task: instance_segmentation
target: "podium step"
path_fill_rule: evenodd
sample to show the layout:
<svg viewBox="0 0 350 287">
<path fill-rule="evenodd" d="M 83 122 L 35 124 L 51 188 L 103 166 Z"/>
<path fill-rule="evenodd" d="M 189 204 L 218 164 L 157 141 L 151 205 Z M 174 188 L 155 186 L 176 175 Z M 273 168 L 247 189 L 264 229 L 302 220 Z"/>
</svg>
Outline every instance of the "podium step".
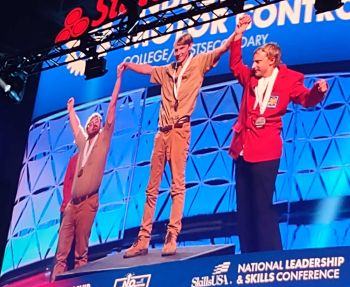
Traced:
<svg viewBox="0 0 350 287">
<path fill-rule="evenodd" d="M 195 258 L 234 254 L 235 249 L 235 245 L 209 245 L 207 246 L 179 247 L 178 246 L 176 255 L 164 257 L 161 256 L 161 249 L 149 249 L 149 253 L 147 255 L 124 259 L 123 257 L 123 253 L 117 253 L 89 263 L 79 268 L 67 272 L 57 276 L 57 280 L 75 277 L 103 271 L 122 269 L 126 269 L 132 267 L 160 264 L 171 262 L 187 260 Z"/>
</svg>

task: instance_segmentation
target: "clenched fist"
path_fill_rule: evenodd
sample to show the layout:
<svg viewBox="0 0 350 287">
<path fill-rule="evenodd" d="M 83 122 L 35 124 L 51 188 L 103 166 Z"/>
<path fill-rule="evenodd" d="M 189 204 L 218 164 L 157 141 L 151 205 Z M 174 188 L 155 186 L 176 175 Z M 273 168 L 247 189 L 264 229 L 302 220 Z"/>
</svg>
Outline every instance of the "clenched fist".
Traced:
<svg viewBox="0 0 350 287">
<path fill-rule="evenodd" d="M 75 102 L 73 97 L 72 97 L 68 100 L 67 104 L 67 108 L 68 110 L 69 111 L 74 108 L 74 104 Z"/>
<path fill-rule="evenodd" d="M 324 93 L 326 93 L 328 89 L 328 85 L 326 81 L 327 80 L 321 79 L 315 82 L 315 86 L 319 92 Z"/>
</svg>

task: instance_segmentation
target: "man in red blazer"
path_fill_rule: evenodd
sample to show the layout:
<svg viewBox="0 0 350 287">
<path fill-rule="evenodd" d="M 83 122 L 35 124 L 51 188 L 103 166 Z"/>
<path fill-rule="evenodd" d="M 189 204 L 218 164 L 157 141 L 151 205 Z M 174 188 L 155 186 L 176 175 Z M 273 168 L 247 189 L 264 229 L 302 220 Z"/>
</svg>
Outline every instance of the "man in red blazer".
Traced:
<svg viewBox="0 0 350 287">
<path fill-rule="evenodd" d="M 62 203 L 60 207 L 61 216 L 61 218 L 63 214 L 66 207 L 71 199 L 71 193 L 73 181 L 77 163 L 78 155 L 78 153 L 75 153 L 69 160 L 64 179 L 63 184 L 63 198 Z"/>
<path fill-rule="evenodd" d="M 239 115 L 236 123 L 233 127 L 234 135 L 229 152 L 236 162 L 236 170 L 235 175 L 236 183 L 238 232 L 241 246 L 241 252 L 249 252 L 269 250 L 281 250 L 282 246 L 278 222 L 278 215 L 273 207 L 272 200 L 279 163 L 282 152 L 282 142 L 281 137 L 282 121 L 281 117 L 285 114 L 290 101 L 306 107 L 314 106 L 323 99 L 328 88 L 326 80 L 318 80 L 311 89 L 307 89 L 304 85 L 304 75 L 289 69 L 284 65 L 280 63 L 281 51 L 278 45 L 274 43 L 268 43 L 256 49 L 254 53 L 251 69 L 242 63 L 242 35 L 252 20 L 247 14 L 240 18 L 235 31 L 234 40 L 231 45 L 230 66 L 232 72 L 244 89 Z"/>
</svg>

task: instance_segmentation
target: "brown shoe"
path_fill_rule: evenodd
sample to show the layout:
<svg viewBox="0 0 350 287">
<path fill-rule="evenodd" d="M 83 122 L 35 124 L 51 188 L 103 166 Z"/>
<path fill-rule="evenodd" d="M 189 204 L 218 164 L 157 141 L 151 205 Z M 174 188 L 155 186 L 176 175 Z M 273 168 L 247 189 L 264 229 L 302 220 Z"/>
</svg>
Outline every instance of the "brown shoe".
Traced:
<svg viewBox="0 0 350 287">
<path fill-rule="evenodd" d="M 150 238 L 143 236 L 138 236 L 136 240 L 132 245 L 131 247 L 127 249 L 123 256 L 125 258 L 129 258 L 137 256 L 146 255 L 148 254 L 148 248 L 150 240 Z"/>
<path fill-rule="evenodd" d="M 165 243 L 163 247 L 161 255 L 164 256 L 171 256 L 176 254 L 176 245 L 177 235 L 173 234 L 175 233 L 167 232 L 165 239 Z"/>
</svg>

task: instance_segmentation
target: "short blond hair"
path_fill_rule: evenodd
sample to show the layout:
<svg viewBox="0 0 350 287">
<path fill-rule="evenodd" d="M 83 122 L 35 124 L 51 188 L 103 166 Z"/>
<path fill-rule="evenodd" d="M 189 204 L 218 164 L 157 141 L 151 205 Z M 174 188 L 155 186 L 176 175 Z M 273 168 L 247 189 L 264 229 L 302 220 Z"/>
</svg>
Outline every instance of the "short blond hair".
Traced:
<svg viewBox="0 0 350 287">
<path fill-rule="evenodd" d="M 187 33 L 183 34 L 175 40 L 174 46 L 175 45 L 191 45 L 193 42 L 193 38 L 191 34 Z"/>
<path fill-rule="evenodd" d="M 270 59 L 275 59 L 275 67 L 277 67 L 281 62 L 281 49 L 277 43 L 270 42 L 272 43 L 267 43 L 259 47 L 254 51 L 254 55 L 259 51 L 261 51 L 265 53 L 269 60 Z"/>
</svg>

